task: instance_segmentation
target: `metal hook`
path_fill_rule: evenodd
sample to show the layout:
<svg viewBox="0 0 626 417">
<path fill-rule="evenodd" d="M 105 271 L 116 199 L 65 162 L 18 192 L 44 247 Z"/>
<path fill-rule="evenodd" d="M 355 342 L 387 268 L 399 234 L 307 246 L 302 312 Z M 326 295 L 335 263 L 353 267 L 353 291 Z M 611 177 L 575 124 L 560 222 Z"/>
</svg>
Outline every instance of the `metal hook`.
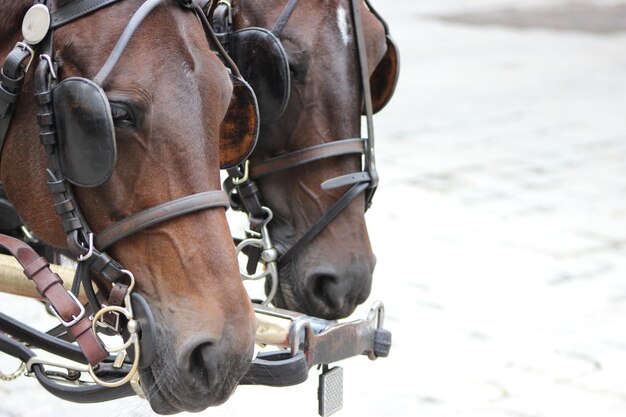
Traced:
<svg viewBox="0 0 626 417">
<path fill-rule="evenodd" d="M 57 75 L 54 69 L 54 67 L 52 59 L 49 55 L 45 54 L 42 54 L 38 57 L 42 60 L 43 60 L 47 61 L 51 75 L 52 75 L 53 79 L 57 80 Z"/>
<path fill-rule="evenodd" d="M 82 255 L 82 254 L 77 257 L 77 260 L 80 262 L 84 261 L 88 259 L 93 255 L 94 251 L 94 237 L 93 233 L 89 233 L 88 236 L 88 245 L 89 245 L 87 254 Z"/>
<path fill-rule="evenodd" d="M 233 177 L 232 180 L 233 185 L 238 186 L 243 184 L 247 181 L 249 180 L 249 160 L 246 160 L 244 164 L 244 172 L 242 177 L 240 178 Z"/>
</svg>

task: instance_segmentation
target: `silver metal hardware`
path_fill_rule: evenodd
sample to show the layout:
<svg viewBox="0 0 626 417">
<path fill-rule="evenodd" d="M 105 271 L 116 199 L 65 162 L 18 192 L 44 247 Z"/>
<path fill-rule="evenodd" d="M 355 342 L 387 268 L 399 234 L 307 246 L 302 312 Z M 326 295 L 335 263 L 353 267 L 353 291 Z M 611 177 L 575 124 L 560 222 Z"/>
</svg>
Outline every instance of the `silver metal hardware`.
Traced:
<svg viewBox="0 0 626 417">
<path fill-rule="evenodd" d="M 23 42 L 17 42 L 15 46 L 25 51 L 28 51 L 30 55 L 24 71 L 25 75 L 27 73 L 30 67 L 34 57 L 34 51 L 27 43 Z"/>
<path fill-rule="evenodd" d="M 112 366 L 114 366 L 112 367 L 118 369 L 122 368 L 123 365 L 127 355 L 126 351 L 124 350 L 125 351 L 120 351 L 117 355 Z"/>
<path fill-rule="evenodd" d="M 217 4 L 218 5 L 223 4 L 227 6 L 228 10 L 228 22 L 231 26 L 232 24 L 232 5 L 231 0 L 219 0 Z"/>
<path fill-rule="evenodd" d="M 51 19 L 49 10 L 44 4 L 36 4 L 27 11 L 22 22 L 22 34 L 25 41 L 31 45 L 35 45 L 41 42 L 47 34 L 50 28 Z"/>
<path fill-rule="evenodd" d="M 324 417 L 329 416 L 339 411 L 343 408 L 343 368 L 337 366 L 330 369 L 325 365 L 322 373 L 319 377 L 318 400 L 318 411 L 320 415 Z"/>
<path fill-rule="evenodd" d="M 26 225 L 22 225 L 21 228 L 21 230 L 24 235 L 30 242 L 34 243 L 38 243 L 39 241 L 33 233 Z"/>
<path fill-rule="evenodd" d="M 130 382 L 136 393 L 141 392 L 141 387 L 137 388 L 138 382 L 138 378 L 137 374 L 139 366 L 139 361 L 141 353 L 140 348 L 139 332 L 140 328 L 139 323 L 134 319 L 131 301 L 131 293 L 135 285 L 135 276 L 128 270 L 120 270 L 130 278 L 130 283 L 124 301 L 124 307 L 116 306 L 106 306 L 102 308 L 94 315 L 92 323 L 92 331 L 97 335 L 97 325 L 103 326 L 101 323 L 103 315 L 113 313 L 118 315 L 117 326 L 119 329 L 119 316 L 124 315 L 128 321 L 127 328 L 130 335 L 127 341 L 116 347 L 112 347 L 104 346 L 110 354 L 117 353 L 116 359 L 114 363 L 114 367 L 117 365 L 122 366 L 127 353 L 126 351 L 132 344 L 134 352 L 134 359 L 131 369 L 127 375 L 120 379 L 115 381 L 105 381 L 101 379 L 96 375 L 93 367 L 89 364 L 88 371 L 94 382 L 102 386 L 111 388 L 118 387 Z M 135 383 L 131 382 L 135 379 Z"/>
<path fill-rule="evenodd" d="M 12 381 L 23 375 L 26 369 L 26 365 L 23 361 L 17 370 L 11 373 L 5 373 L 1 371 L 0 372 L 0 381 L 2 381 L 7 382 Z"/>
<path fill-rule="evenodd" d="M 240 178 L 233 178 L 232 181 L 233 185 L 237 186 L 242 184 L 249 180 L 249 160 L 246 160 L 244 164 L 244 172 L 242 177 Z"/>
<path fill-rule="evenodd" d="M 140 379 L 139 374 L 140 373 L 136 373 L 130 381 L 130 385 L 133 390 L 137 395 L 140 398 L 145 400 L 146 396 L 142 388 Z"/>
<path fill-rule="evenodd" d="M 57 79 L 57 75 L 55 71 L 52 59 L 49 55 L 43 54 L 42 54 L 39 56 L 40 60 L 44 60 L 47 61 L 51 76 L 56 80 Z"/>
<path fill-rule="evenodd" d="M 39 356 L 34 356 L 25 363 L 25 368 L 28 373 L 31 374 L 33 365 L 42 365 L 55 367 L 64 369 L 68 371 L 73 371 L 81 373 L 88 372 L 88 367 L 81 365 L 71 364 L 56 362 L 38 357 Z"/>
<path fill-rule="evenodd" d="M 94 251 L 94 234 L 89 232 L 88 237 L 88 245 L 89 243 L 88 251 L 86 254 L 82 255 L 82 254 L 77 257 L 77 260 L 81 262 L 86 260 L 90 258 L 93 255 Z"/>
<path fill-rule="evenodd" d="M 384 304 L 380 301 L 375 301 L 372 305 L 369 313 L 367 317 L 367 321 L 371 322 L 373 326 L 377 329 L 381 329 L 384 325 L 385 311 Z"/>
<path fill-rule="evenodd" d="M 262 250 L 260 260 L 264 265 L 264 269 L 254 274 L 248 274 L 247 271 L 240 266 L 240 274 L 243 280 L 250 280 L 271 279 L 271 284 L 270 291 L 266 299 L 261 305 L 268 305 L 276 295 L 278 284 L 278 269 L 277 265 L 278 253 L 274 247 L 269 236 L 267 225 L 273 217 L 272 211 L 266 207 L 262 207 L 267 214 L 267 217 L 261 227 L 260 238 L 249 238 L 244 240 L 237 245 L 236 250 L 237 254 L 243 251 L 246 247 L 250 246 L 258 248 Z M 257 232 L 249 231 L 246 233 L 252 235 Z"/>
<path fill-rule="evenodd" d="M 66 291 L 71 297 L 74 300 L 75 304 L 79 307 L 80 311 L 78 315 L 72 315 L 72 321 L 65 321 L 59 314 L 52 305 L 51 311 L 61 322 L 65 327 L 70 327 L 74 325 L 79 321 L 85 316 L 85 309 L 84 307 L 77 298 L 71 291 Z"/>
</svg>

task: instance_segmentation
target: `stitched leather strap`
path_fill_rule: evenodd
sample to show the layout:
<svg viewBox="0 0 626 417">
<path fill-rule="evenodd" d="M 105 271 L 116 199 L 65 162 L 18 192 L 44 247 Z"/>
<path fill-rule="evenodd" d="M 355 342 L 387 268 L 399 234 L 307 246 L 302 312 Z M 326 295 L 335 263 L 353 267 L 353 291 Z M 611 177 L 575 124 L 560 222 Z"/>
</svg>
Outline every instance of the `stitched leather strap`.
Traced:
<svg viewBox="0 0 626 417">
<path fill-rule="evenodd" d="M 99 250 L 104 250 L 119 240 L 152 226 L 183 215 L 200 210 L 211 208 L 221 207 L 228 208 L 229 202 L 227 194 L 221 190 L 216 190 L 191 195 L 150 208 L 135 214 L 107 228 L 95 237 L 95 245 Z"/>
<path fill-rule="evenodd" d="M 1 156 L 4 144 L 20 92 L 25 73 L 26 61 L 32 58 L 28 49 L 17 46 L 11 51 L 0 69 L 0 154 Z"/>
<path fill-rule="evenodd" d="M 17 239 L 0 234 L 0 245 L 10 252 L 24 268 L 24 274 L 36 284 L 38 293 L 49 301 L 52 307 L 59 317 L 66 325 L 68 331 L 78 343 L 89 363 L 94 366 L 107 358 L 108 354 L 100 340 L 91 330 L 91 321 L 80 305 L 63 287 L 61 278 L 50 270 L 47 260 L 41 257 L 29 246 Z"/>
<path fill-rule="evenodd" d="M 51 28 L 54 29 L 64 25 L 87 14 L 117 2 L 121 0 L 75 0 L 65 4 L 60 8 L 51 12 Z"/>
<path fill-rule="evenodd" d="M 270 159 L 250 168 L 250 177 L 256 179 L 263 176 L 308 163 L 318 160 L 336 156 L 363 153 L 365 139 L 359 138 L 341 140 L 314 146 L 302 149 Z"/>
</svg>

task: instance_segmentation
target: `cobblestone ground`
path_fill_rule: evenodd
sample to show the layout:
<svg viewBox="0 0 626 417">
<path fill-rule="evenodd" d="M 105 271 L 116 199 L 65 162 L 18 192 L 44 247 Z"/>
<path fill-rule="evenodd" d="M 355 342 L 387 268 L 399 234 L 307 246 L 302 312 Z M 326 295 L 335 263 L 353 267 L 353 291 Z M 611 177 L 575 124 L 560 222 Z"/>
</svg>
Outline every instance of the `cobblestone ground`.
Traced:
<svg viewBox="0 0 626 417">
<path fill-rule="evenodd" d="M 386 327 L 394 332 L 392 357 L 372 363 L 361 357 L 345 361 L 345 416 L 495 416 L 500 417 L 623 416 L 626 411 L 626 279 L 626 161 L 626 84 L 623 77 L 626 64 L 626 1 L 500 0 L 397 0 L 384 2 L 374 1 L 388 19 L 402 52 L 402 76 L 395 99 L 377 119 L 378 155 L 381 183 L 374 206 L 367 216 L 378 262 L 372 298 L 385 300 L 387 307 Z M 133 416 L 151 416 L 148 405 L 135 399 L 98 406 L 70 404 L 50 397 L 30 379 L 0 384 L 0 416 Z M 225 405 L 201 413 L 206 416 L 236 416 L 254 413 L 316 415 L 316 379 L 313 374 L 307 384 L 285 389 L 241 387 Z M 0 299 L 1 307 L 26 317 L 38 317 L 39 310 L 5 296 Z"/>
</svg>

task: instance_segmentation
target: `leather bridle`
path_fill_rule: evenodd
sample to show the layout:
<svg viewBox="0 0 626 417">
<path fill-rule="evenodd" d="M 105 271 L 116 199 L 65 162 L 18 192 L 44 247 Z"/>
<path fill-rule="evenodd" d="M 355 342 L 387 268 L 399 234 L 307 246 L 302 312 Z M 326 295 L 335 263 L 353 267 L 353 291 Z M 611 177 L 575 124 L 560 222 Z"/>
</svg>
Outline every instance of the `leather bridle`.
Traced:
<svg viewBox="0 0 626 417">
<path fill-rule="evenodd" d="M 251 236 L 260 235 L 267 232 L 265 228 L 268 210 L 263 204 L 259 189 L 254 181 L 275 173 L 308 164 L 315 161 L 347 155 L 361 155 L 363 159 L 363 166 L 361 171 L 340 176 L 323 182 L 321 187 L 326 190 L 347 186 L 351 186 L 334 204 L 327 209 L 299 239 L 279 257 L 275 250 L 270 252 L 276 255 L 272 259 L 282 265 L 289 263 L 300 252 L 353 201 L 362 193 L 365 193 L 365 210 L 369 209 L 378 184 L 378 176 L 375 159 L 375 141 L 372 104 L 365 39 L 361 17 L 360 0 L 350 0 L 360 69 L 359 75 L 363 93 L 363 103 L 367 126 L 367 137 L 343 139 L 305 148 L 278 156 L 250 167 L 240 166 L 229 170 L 229 176 L 224 183 L 224 188 L 229 192 L 232 207 L 247 212 L 250 219 Z M 247 274 L 253 274 L 264 251 L 269 254 L 270 249 L 255 239 L 246 249 L 248 257 Z M 298 4 L 299 0 L 289 0 L 271 32 L 279 38 Z M 220 0 L 213 14 L 219 17 L 218 24 L 228 30 L 232 30 L 229 19 L 223 19 L 230 13 L 230 0 Z M 369 9 L 374 10 L 369 2 L 365 0 Z M 277 283 L 272 283 L 273 293 Z M 270 294 L 266 303 L 272 299 Z M 382 20 L 376 12 L 376 17 Z"/>
<path fill-rule="evenodd" d="M 33 372 L 46 389 L 58 396 L 80 402 L 111 399 L 133 394 L 127 382 L 134 378 L 138 367 L 149 367 L 154 353 L 155 335 L 148 330 L 154 327 L 147 304 L 138 293 L 131 293 L 135 282 L 132 274 L 104 251 L 117 242 L 147 228 L 190 213 L 208 209 L 229 207 L 228 197 L 223 190 L 212 190 L 173 200 L 139 212 L 94 235 L 81 212 L 71 184 L 62 176 L 54 119 L 53 93 L 57 82 L 57 64 L 53 59 L 53 40 L 54 30 L 87 14 L 115 3 L 120 0 L 73 0 L 50 11 L 50 23 L 42 39 L 27 39 L 18 43 L 5 60 L 0 79 L 0 154 L 24 79 L 37 48 L 41 58 L 35 73 L 35 99 L 38 106 L 37 119 L 40 129 L 40 138 L 48 156 L 48 188 L 53 197 L 55 210 L 60 217 L 70 252 L 79 260 L 71 294 L 63 289 L 60 278 L 49 270 L 47 260 L 38 256 L 23 243 L 8 237 L 0 236 L 0 245 L 10 251 L 24 267 L 26 276 L 36 282 L 41 295 L 47 299 L 63 324 L 63 329 L 53 331 L 55 335 L 70 334 L 69 340 L 75 339 L 80 347 L 80 352 L 71 344 L 34 330 L 4 315 L 0 315 L 0 330 L 13 338 L 0 334 L 0 350 L 29 363 L 29 372 Z M 17 340 L 31 344 L 72 360 L 88 364 L 93 379 L 101 386 L 82 387 L 74 389 L 54 383 L 47 375 L 41 363 L 35 360 L 35 354 Z M 133 323 L 133 329 L 127 337 L 126 345 L 133 348 L 134 356 L 130 370 L 128 361 L 123 361 L 115 370 L 102 361 L 110 361 L 110 350 L 102 344 L 95 332 L 96 326 L 77 299 L 81 284 L 88 299 L 91 310 L 102 323 L 123 322 Z M 103 67 L 94 79 L 95 84 L 102 85 L 115 66 L 135 31 L 150 12 L 167 0 L 146 0 L 133 15 Z M 113 286 L 105 308 L 93 288 L 91 271 Z M 181 6 L 192 10 L 201 18 L 206 19 L 197 0 L 178 0 Z M 143 312 L 147 323 L 139 329 L 133 312 L 133 305 Z M 34 7 L 51 9 L 50 0 L 37 1 Z M 108 325 L 116 333 L 126 332 L 118 325 Z M 203 24 L 209 41 L 213 43 L 208 24 Z M 141 347 L 144 354 L 140 355 L 139 332 L 143 331 Z"/>
</svg>

